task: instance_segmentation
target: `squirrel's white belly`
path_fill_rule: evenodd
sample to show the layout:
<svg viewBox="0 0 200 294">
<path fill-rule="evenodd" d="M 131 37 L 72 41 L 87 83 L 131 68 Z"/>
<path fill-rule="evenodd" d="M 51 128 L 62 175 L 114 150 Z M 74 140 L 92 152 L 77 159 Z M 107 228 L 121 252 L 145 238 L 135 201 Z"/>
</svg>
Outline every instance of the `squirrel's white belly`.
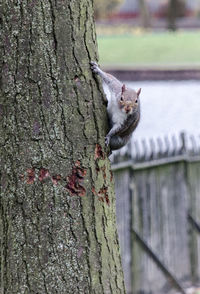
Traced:
<svg viewBox="0 0 200 294">
<path fill-rule="evenodd" d="M 124 122 L 127 116 L 126 114 L 122 113 L 119 109 L 118 107 L 114 112 L 113 108 L 112 107 L 110 112 L 108 108 L 108 112 L 110 117 L 111 115 L 112 124 L 115 125 L 122 125 Z"/>
<path fill-rule="evenodd" d="M 108 104 L 110 100 L 111 102 L 111 92 L 108 86 L 104 81 L 103 84 L 103 89 L 105 94 L 108 101 Z"/>
<path fill-rule="evenodd" d="M 109 117 L 111 121 L 112 125 L 118 125 L 118 126 L 122 125 L 127 117 L 127 114 L 121 111 L 121 110 L 119 107 L 115 93 L 111 92 L 108 88 L 103 91 L 105 92 L 108 102 L 107 109 Z"/>
</svg>

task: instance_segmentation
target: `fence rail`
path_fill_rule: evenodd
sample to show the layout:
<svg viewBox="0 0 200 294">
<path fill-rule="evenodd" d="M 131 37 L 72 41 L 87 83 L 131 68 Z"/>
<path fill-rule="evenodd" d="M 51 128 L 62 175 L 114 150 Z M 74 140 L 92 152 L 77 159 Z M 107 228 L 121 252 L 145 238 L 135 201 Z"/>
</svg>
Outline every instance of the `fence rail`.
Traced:
<svg viewBox="0 0 200 294">
<path fill-rule="evenodd" d="M 127 145 L 126 151 L 123 155 L 119 152 L 114 155 L 112 159 L 113 163 L 125 162 L 126 161 L 131 160 L 135 163 L 142 162 L 147 162 L 160 159 L 166 159 L 172 158 L 176 159 L 176 156 L 180 160 L 180 156 L 184 156 L 184 158 L 188 158 L 196 157 L 199 161 L 200 157 L 200 136 L 189 135 L 183 132 L 178 135 L 166 136 L 162 138 L 160 137 L 156 139 L 152 138 L 148 140 L 144 139 L 140 140 L 132 141 Z"/>
</svg>

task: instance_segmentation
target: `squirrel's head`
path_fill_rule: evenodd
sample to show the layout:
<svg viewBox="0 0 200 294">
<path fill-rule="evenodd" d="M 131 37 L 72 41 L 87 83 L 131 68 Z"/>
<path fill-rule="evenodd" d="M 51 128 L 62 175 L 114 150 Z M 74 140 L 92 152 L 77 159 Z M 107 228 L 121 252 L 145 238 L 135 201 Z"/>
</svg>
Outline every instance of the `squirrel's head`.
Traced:
<svg viewBox="0 0 200 294">
<path fill-rule="evenodd" d="M 139 105 L 139 96 L 141 92 L 141 88 L 136 92 L 135 90 L 128 88 L 123 84 L 121 94 L 119 101 L 119 106 L 122 111 L 128 115 L 132 114 L 132 113 L 138 109 Z"/>
</svg>

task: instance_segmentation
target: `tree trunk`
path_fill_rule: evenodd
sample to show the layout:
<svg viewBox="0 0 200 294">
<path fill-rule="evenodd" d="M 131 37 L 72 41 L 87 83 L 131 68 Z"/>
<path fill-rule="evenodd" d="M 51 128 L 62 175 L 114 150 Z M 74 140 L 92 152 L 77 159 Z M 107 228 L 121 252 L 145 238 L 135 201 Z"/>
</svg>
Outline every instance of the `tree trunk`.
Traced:
<svg viewBox="0 0 200 294">
<path fill-rule="evenodd" d="M 0 199 L 1 273 L 0 293 L 6 294 L 57 293 L 61 294 L 68 293 L 86 294 L 97 293 L 125 293 L 116 231 L 114 190 L 110 166 L 103 141 L 107 130 L 106 108 L 103 104 L 98 82 L 92 75 L 89 64 L 89 60 L 96 60 L 96 38 L 94 25 L 92 0 L 41 0 L 19 1 L 1 0 L 1 10 L 0 23 L 2 34 L 0 57 L 1 74 L 0 95 L 0 133 L 1 195 Z"/>
<path fill-rule="evenodd" d="M 141 18 L 142 22 L 142 26 L 147 29 L 148 28 L 151 26 L 150 15 L 149 8 L 148 10 L 148 5 L 146 1 L 147 0 L 139 0 L 139 5 Z"/>
<path fill-rule="evenodd" d="M 176 26 L 177 10 L 178 4 L 178 0 L 169 0 L 168 17 L 168 28 L 169 30 L 174 31 L 178 28 Z"/>
<path fill-rule="evenodd" d="M 185 0 L 169 0 L 168 13 L 168 27 L 170 30 L 175 31 L 177 28 L 176 21 L 178 17 L 184 17 L 186 12 L 186 4 Z"/>
</svg>

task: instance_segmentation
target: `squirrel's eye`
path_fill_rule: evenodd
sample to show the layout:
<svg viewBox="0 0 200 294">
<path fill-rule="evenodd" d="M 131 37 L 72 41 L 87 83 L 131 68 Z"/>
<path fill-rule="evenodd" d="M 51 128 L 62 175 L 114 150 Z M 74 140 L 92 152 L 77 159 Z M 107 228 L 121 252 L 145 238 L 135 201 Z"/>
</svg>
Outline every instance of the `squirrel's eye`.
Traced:
<svg viewBox="0 0 200 294">
<path fill-rule="evenodd" d="M 122 96 L 120 100 L 123 101 L 123 97 Z"/>
<path fill-rule="evenodd" d="M 135 103 L 138 103 L 138 99 L 137 100 L 136 98 Z"/>
</svg>

